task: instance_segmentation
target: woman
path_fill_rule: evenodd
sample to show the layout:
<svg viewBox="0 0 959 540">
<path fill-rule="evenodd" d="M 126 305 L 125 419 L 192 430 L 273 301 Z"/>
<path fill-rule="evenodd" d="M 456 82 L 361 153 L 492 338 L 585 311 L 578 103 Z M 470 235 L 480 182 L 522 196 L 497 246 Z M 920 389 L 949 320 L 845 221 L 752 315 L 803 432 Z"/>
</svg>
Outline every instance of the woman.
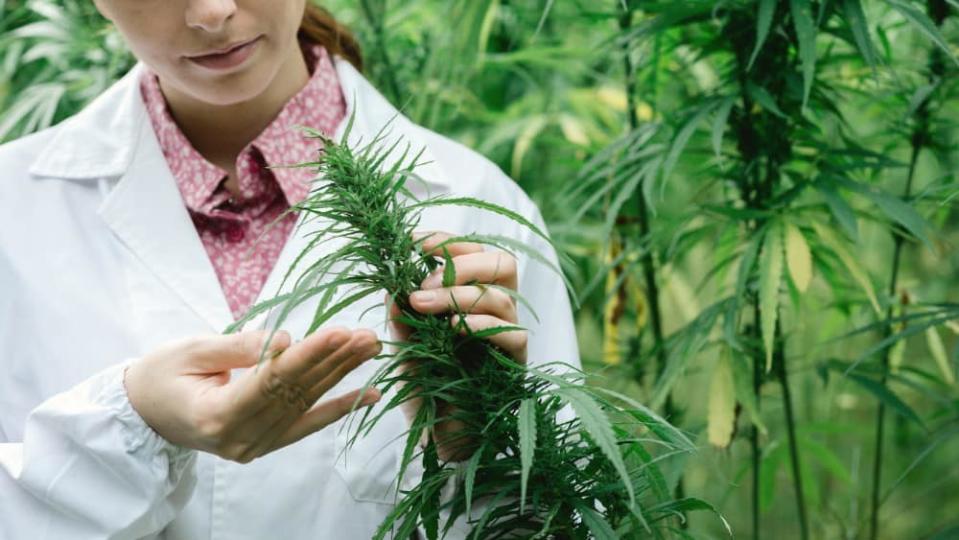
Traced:
<svg viewBox="0 0 959 540">
<path fill-rule="evenodd" d="M 402 117 L 360 74 L 360 53 L 351 36 L 325 12 L 300 0 L 95 0 L 99 11 L 114 23 L 139 61 L 133 70 L 81 112 L 59 126 L 0 146 L 0 539 L 201 538 L 369 538 L 395 503 L 396 461 L 406 420 L 394 411 L 345 455 L 341 419 L 357 399 L 374 408 L 381 395 L 373 388 L 359 395 L 385 339 L 404 330 L 359 318 L 370 305 L 355 304 L 320 331 L 303 338 L 316 304 L 296 309 L 270 344 L 276 358 L 252 370 L 268 334 L 253 330 L 223 337 L 220 332 L 252 305 L 276 295 L 284 272 L 309 239 L 292 212 L 273 229 L 265 225 L 307 195 L 312 172 L 278 166 L 315 159 L 317 141 L 304 138 L 296 126 L 309 125 L 338 138 L 355 112 L 351 141 L 368 141 L 389 123 L 391 134 L 425 150 L 414 194 L 478 197 L 508 207 L 542 224 L 537 208 L 499 169 L 477 154 Z M 467 322 L 473 329 L 518 322 L 529 330 L 490 337 L 516 358 L 578 363 L 570 307 L 560 279 L 538 263 L 460 243 L 452 249 L 458 285 L 447 288 L 428 278 L 412 301 L 417 311 L 443 313 L 455 302 L 471 307 Z M 555 261 L 553 249 L 510 221 L 476 211 L 435 208 L 423 215 L 424 230 L 507 235 L 535 246 Z M 500 291 L 479 298 L 470 281 L 515 288 L 535 306 L 538 320 Z"/>
</svg>

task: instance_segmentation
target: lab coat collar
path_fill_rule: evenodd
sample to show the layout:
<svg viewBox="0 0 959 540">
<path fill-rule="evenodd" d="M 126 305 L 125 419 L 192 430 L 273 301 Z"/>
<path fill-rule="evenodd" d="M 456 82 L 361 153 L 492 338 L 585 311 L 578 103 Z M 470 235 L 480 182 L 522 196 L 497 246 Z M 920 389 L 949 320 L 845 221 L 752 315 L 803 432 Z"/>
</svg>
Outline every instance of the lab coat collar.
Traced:
<svg viewBox="0 0 959 540">
<path fill-rule="evenodd" d="M 64 122 L 31 166 L 29 172 L 36 177 L 88 180 L 122 176 L 128 171 L 141 139 L 142 125 L 148 121 L 138 82 L 145 66 L 139 61 L 127 74 L 80 112 Z M 418 179 L 425 183 L 425 193 L 432 195 L 438 194 L 430 186 L 439 187 L 441 192 L 451 188 L 451 179 L 442 169 L 416 130 L 420 129 L 388 102 L 353 65 L 341 57 L 334 55 L 334 61 L 347 107 L 347 119 L 342 122 L 336 131 L 335 140 L 341 138 L 351 115 L 356 113 L 348 141 L 353 145 L 373 141 L 379 133 L 386 134 L 382 143 L 385 148 L 391 140 L 402 139 L 416 152 L 423 149 L 416 172 Z M 386 164 L 399 158 L 402 153 L 398 152 Z"/>
</svg>

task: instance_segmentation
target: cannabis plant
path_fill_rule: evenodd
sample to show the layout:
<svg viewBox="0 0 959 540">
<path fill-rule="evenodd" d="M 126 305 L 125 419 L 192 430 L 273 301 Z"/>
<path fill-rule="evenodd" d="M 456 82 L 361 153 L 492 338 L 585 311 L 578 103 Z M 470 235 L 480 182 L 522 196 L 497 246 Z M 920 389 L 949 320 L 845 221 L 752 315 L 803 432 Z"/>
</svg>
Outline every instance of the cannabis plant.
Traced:
<svg viewBox="0 0 959 540">
<path fill-rule="evenodd" d="M 546 233 L 514 211 L 473 198 L 435 197 L 417 201 L 405 184 L 415 178 L 419 155 L 409 155 L 409 148 L 387 168 L 401 141 L 386 147 L 384 134 L 356 149 L 346 143 L 350 128 L 339 143 L 314 132 L 325 147 L 317 166 L 318 178 L 308 198 L 292 209 L 328 221 L 286 275 L 299 272 L 292 292 L 256 306 L 231 331 L 267 309 L 288 310 L 319 295 L 319 307 L 307 333 L 315 331 L 340 311 L 370 295 L 388 293 L 385 309 L 394 309 L 394 321 L 410 327 L 409 340 L 395 343 L 369 385 L 380 388 L 387 397 L 385 407 L 360 413 L 350 429 L 350 444 L 374 428 L 387 412 L 411 401 L 419 405 L 406 436 L 397 476 L 402 480 L 415 461 L 424 472 L 411 489 L 398 491 L 396 505 L 375 536 L 406 538 L 420 526 L 429 539 L 445 537 L 459 519 L 470 528 L 470 538 L 532 537 L 573 538 L 663 537 L 674 524 L 671 516 L 682 510 L 709 508 L 697 499 L 671 500 L 663 477 L 645 443 L 650 435 L 670 452 L 688 452 L 692 442 L 645 407 L 615 393 L 581 385 L 583 374 L 564 364 L 551 364 L 547 358 L 535 367 L 520 364 L 485 338 L 518 329 L 512 326 L 473 331 L 464 322 L 462 305 L 451 315 L 420 314 L 410 306 L 409 296 L 431 272 L 442 272 L 444 287 L 455 282 L 455 268 L 445 247 L 454 242 L 474 242 L 545 261 L 542 256 L 512 239 L 475 233 L 446 239 L 436 249 L 445 256 L 436 257 L 421 248 L 427 237 L 413 237 L 423 211 L 440 206 L 470 207 L 507 217 L 547 240 Z M 466 459 L 458 463 L 444 461 L 440 442 Z M 458 433 L 440 441 L 441 425 L 455 421 Z M 337 248 L 314 259 L 309 254 L 319 246 L 332 242 Z"/>
</svg>

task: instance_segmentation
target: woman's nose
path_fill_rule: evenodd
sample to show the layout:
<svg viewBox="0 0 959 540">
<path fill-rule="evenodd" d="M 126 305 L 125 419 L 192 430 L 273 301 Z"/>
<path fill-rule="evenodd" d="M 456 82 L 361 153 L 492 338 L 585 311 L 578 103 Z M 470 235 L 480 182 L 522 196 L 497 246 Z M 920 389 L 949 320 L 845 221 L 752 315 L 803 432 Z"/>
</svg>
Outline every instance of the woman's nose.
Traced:
<svg viewBox="0 0 959 540">
<path fill-rule="evenodd" d="M 208 32 L 218 32 L 222 30 L 225 22 L 231 18 L 236 11 L 236 4 L 234 0 L 190 0 L 186 12 L 186 22 L 189 27 L 201 29 Z"/>
</svg>

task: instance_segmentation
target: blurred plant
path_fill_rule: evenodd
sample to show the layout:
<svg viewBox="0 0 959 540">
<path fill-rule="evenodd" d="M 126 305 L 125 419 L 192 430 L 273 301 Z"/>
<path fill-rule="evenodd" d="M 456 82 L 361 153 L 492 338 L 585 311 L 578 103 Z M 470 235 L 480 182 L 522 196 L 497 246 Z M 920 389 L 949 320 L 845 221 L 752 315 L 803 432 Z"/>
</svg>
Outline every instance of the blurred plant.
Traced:
<svg viewBox="0 0 959 540">
<path fill-rule="evenodd" d="M 52 0 L 30 0 L 26 3 L 10 0 L 0 3 L 0 79 L 0 143 L 47 127 L 69 117 L 102 92 L 132 66 L 133 59 L 119 36 L 98 13 L 93 2 L 63 2 Z"/>
</svg>

